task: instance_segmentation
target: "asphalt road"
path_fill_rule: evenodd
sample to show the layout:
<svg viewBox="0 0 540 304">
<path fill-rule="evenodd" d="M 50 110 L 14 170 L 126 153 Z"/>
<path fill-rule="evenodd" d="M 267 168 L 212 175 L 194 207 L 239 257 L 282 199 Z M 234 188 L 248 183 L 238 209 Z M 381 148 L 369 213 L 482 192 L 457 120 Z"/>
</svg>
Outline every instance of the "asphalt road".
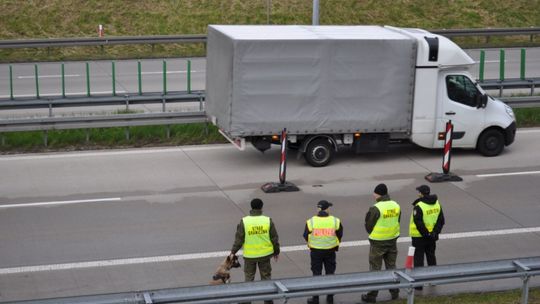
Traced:
<svg viewBox="0 0 540 304">
<path fill-rule="evenodd" d="M 344 226 L 344 243 L 338 254 L 338 273 L 368 271 L 367 233 L 363 229 L 364 216 L 372 202 L 372 190 L 378 182 L 388 183 L 390 195 L 402 205 L 402 236 L 407 236 L 411 203 L 416 197 L 415 187 L 425 182 L 423 177 L 430 172 L 441 172 L 441 152 L 405 145 L 396 146 L 387 154 L 356 156 L 346 150 L 340 153 L 330 167 L 312 168 L 290 153 L 287 177 L 302 189 L 298 193 L 264 194 L 259 187 L 266 182 L 277 181 L 279 152 L 276 148 L 262 154 L 252 149 L 241 152 L 229 145 L 0 156 L 0 301 L 6 301 L 154 289 L 206 284 L 220 261 L 232 245 L 236 225 L 242 216 L 248 214 L 250 198 L 261 197 L 265 203 L 264 211 L 275 220 L 283 250 L 279 261 L 273 264 L 273 278 L 293 277 L 310 275 L 308 254 L 302 236 L 304 221 L 316 212 L 316 202 L 323 198 L 335 203 L 330 212 L 342 219 Z M 438 245 L 439 264 L 445 264 L 540 255 L 540 153 L 540 129 L 518 130 L 516 141 L 498 157 L 485 158 L 472 151 L 455 151 L 452 160 L 452 171 L 463 178 L 464 182 L 432 184 L 433 192 L 440 196 L 447 223 Z M 520 287 L 520 280 L 504 280 L 486 283 L 446 285 L 426 288 L 423 294 L 440 294 Z M 399 247 L 398 265 L 403 265 L 410 241 L 402 237 Z M 359 301 L 359 293 L 336 296 L 337 303 L 355 303 Z M 234 270 L 233 281 L 243 281 L 242 270 Z M 390 299 L 388 292 L 381 292 L 380 300 Z M 540 279 L 534 278 L 531 285 L 540 286 Z"/>
<path fill-rule="evenodd" d="M 167 91 L 187 91 L 187 59 L 191 60 L 192 83 L 191 88 L 195 90 L 205 90 L 205 78 L 206 62 L 205 58 L 181 58 L 179 59 L 167 59 Z M 89 65 L 90 77 L 90 89 L 92 95 L 112 95 L 112 66 L 111 61 L 91 61 Z M 138 94 L 137 60 L 118 60 L 116 64 L 116 94 Z M 39 70 L 39 92 L 42 97 L 53 95 L 57 96 L 61 95 L 61 68 L 60 63 L 43 63 L 37 63 Z M 36 86 L 34 64 L 13 64 L 13 73 L 14 97 L 32 97 L 36 95 Z M 70 96 L 77 95 L 82 96 L 86 95 L 87 91 L 85 62 L 66 62 L 65 67 L 65 79 L 66 95 Z M 163 60 L 142 60 L 142 92 L 163 92 Z M 520 78 L 520 48 L 506 49 L 505 64 L 505 78 Z M 498 79 L 500 70 L 499 49 L 486 49 L 485 74 L 485 79 Z M 526 64 L 526 77 L 540 77 L 540 48 L 527 48 Z M 10 97 L 9 78 L 9 65 L 0 63 L 0 99 L 5 99 Z M 475 49 L 465 50 L 477 63 L 470 69 L 473 76 L 477 78 L 479 73 L 478 63 L 480 51 Z"/>
</svg>

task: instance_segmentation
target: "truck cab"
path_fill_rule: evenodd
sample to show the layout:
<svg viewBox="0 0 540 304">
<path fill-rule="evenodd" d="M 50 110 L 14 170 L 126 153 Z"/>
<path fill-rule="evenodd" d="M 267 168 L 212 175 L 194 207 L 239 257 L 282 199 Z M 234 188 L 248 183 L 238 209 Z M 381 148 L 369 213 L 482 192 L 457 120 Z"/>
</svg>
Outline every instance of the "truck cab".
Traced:
<svg viewBox="0 0 540 304">
<path fill-rule="evenodd" d="M 420 146 L 428 148 L 442 148 L 444 144 L 444 133 L 446 122 L 451 121 L 454 126 L 453 133 L 453 147 L 477 149 L 483 156 L 495 156 L 500 154 L 505 146 L 509 145 L 514 141 L 516 129 L 515 117 L 511 108 L 502 102 L 487 95 L 483 89 L 474 81 L 469 71 L 474 62 L 460 47 L 444 36 L 436 35 L 422 29 L 409 29 L 391 28 L 417 40 L 417 61 L 415 77 L 415 90 L 411 141 Z"/>
</svg>

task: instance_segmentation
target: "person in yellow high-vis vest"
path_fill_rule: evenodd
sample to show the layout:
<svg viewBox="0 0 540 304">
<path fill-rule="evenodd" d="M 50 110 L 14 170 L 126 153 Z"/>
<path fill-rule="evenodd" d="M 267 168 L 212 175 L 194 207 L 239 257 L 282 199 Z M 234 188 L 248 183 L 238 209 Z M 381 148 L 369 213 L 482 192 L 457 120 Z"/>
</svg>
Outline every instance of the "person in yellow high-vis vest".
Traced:
<svg viewBox="0 0 540 304">
<path fill-rule="evenodd" d="M 324 265 L 325 274 L 328 275 L 334 274 L 336 269 L 336 252 L 338 251 L 340 242 L 343 235 L 343 227 L 339 218 L 330 215 L 328 210 L 333 204 L 325 200 L 321 200 L 317 204 L 318 211 L 317 215 L 312 217 L 306 221 L 306 223 L 303 235 L 310 249 L 311 269 L 314 276 L 322 275 L 322 270 Z M 319 304 L 319 296 L 314 296 L 307 301 L 308 304 Z M 331 294 L 326 297 L 326 303 L 333 303 L 334 297 Z"/>
<path fill-rule="evenodd" d="M 396 268 L 397 250 L 397 240 L 400 235 L 400 222 L 401 212 L 399 204 L 391 199 L 388 193 L 388 189 L 386 185 L 381 183 L 375 187 L 373 195 L 376 202 L 369 210 L 366 215 L 365 222 L 365 228 L 369 235 L 370 248 L 369 259 L 370 271 L 374 271 L 381 270 L 383 261 L 387 270 Z M 373 290 L 361 296 L 362 301 L 370 303 L 375 303 L 379 291 Z M 393 301 L 399 297 L 399 289 L 390 289 L 391 297 Z"/>
<path fill-rule="evenodd" d="M 243 217 L 237 227 L 234 243 L 231 250 L 231 256 L 236 254 L 243 247 L 244 266 L 245 282 L 254 281 L 257 266 L 258 267 L 261 280 L 271 280 L 271 257 L 277 262 L 280 251 L 279 241 L 277 231 L 271 218 L 263 215 L 262 212 L 263 204 L 262 200 L 255 198 L 250 203 L 251 206 L 250 215 Z M 266 304 L 273 303 L 273 301 L 265 301 Z"/>
<path fill-rule="evenodd" d="M 413 247 L 415 247 L 414 260 L 414 267 L 420 267 L 424 266 L 424 255 L 426 258 L 428 266 L 437 265 L 435 253 L 436 247 L 436 242 L 441 231 L 445 223 L 443 212 L 436 194 L 430 194 L 430 188 L 426 185 L 422 185 L 416 188 L 420 197 L 413 202 L 413 211 L 410 218 L 409 227 L 409 234 L 411 238 Z M 423 289 L 418 286 L 417 290 Z"/>
</svg>

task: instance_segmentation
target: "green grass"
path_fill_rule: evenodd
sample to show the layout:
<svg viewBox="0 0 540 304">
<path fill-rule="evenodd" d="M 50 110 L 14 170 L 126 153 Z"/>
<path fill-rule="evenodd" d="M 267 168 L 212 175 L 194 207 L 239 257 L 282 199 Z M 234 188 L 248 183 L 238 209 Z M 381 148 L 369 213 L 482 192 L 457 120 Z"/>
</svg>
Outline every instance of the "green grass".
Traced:
<svg viewBox="0 0 540 304">
<path fill-rule="evenodd" d="M 18 153 L 75 150 L 102 149 L 153 146 L 164 146 L 187 145 L 221 143 L 225 143 L 226 141 L 217 130 L 217 128 L 211 125 L 199 124 L 186 124 L 182 125 L 174 125 L 170 126 L 170 138 L 166 136 L 167 132 L 165 126 L 153 126 L 129 127 L 129 139 L 126 138 L 126 128 L 111 128 L 80 130 L 55 130 L 47 132 L 47 147 L 44 143 L 44 133 L 40 131 L 32 132 L 15 132 L 2 134 L 4 143 L 0 148 L 0 153 Z M 87 134 L 89 140 L 86 142 Z"/>
<path fill-rule="evenodd" d="M 62 38 L 67 37 L 96 37 L 98 24 L 104 24 L 106 36 L 204 34 L 208 24 L 268 24 L 311 24 L 312 0 L 163 0 L 145 1 L 113 0 L 109 1 L 93 0 L 44 0 L 38 1 L 2 0 L 0 4 L 0 39 Z M 516 27 L 539 26 L 540 14 L 534 8 L 540 6 L 540 0 L 472 0 L 326 0 L 320 2 L 320 24 L 373 24 L 432 29 L 455 28 Z M 0 50 L 0 61 L 6 62 L 44 60 L 64 60 L 106 58 L 137 58 L 158 57 L 201 56 L 206 53 L 202 44 L 178 45 L 137 45 L 101 47 L 80 47 Z M 492 37 L 493 43 L 510 42 L 527 43 L 530 37 L 506 38 Z M 459 38 L 460 43 L 474 45 L 483 43 L 484 38 Z M 536 43 L 540 42 L 540 37 L 536 37 Z M 271 3 L 270 11 L 266 6 Z"/>
<path fill-rule="evenodd" d="M 518 123 L 518 127 L 531 127 L 540 126 L 540 108 L 521 108 L 517 109 L 513 109 L 516 116 L 516 119 Z"/>
</svg>

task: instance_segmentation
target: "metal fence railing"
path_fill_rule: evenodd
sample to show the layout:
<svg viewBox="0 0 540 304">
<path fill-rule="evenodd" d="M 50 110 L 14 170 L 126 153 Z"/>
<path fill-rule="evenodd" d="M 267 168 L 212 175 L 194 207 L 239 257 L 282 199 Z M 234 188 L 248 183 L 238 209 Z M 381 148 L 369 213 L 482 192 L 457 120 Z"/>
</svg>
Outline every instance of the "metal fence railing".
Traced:
<svg viewBox="0 0 540 304">
<path fill-rule="evenodd" d="M 181 303 L 204 304 L 231 303 L 270 300 L 284 300 L 319 295 L 363 292 L 371 290 L 383 290 L 393 288 L 406 289 L 407 304 L 414 304 L 414 288 L 426 285 L 440 285 L 502 279 L 522 279 L 521 304 L 528 303 L 529 287 L 529 278 L 540 275 L 540 256 L 514 259 L 489 261 L 470 263 L 425 267 L 409 270 L 404 269 L 310 277 L 295 278 L 211 286 L 201 286 L 101 295 L 37 300 L 18 302 L 10 302 L 16 304 L 113 304 L 148 304 Z"/>
<path fill-rule="evenodd" d="M 5 48 L 29 48 L 52 47 L 81 46 L 90 46 L 99 45 L 103 46 L 110 45 L 133 44 L 151 44 L 174 43 L 206 43 L 206 35 L 202 34 L 196 34 L 194 35 L 178 35 L 146 36 L 103 37 L 68 38 L 33 39 L 7 40 L 0 41 L 0 49 Z M 530 36 L 530 40 L 533 41 L 535 35 L 540 35 L 540 27 L 532 27 L 528 28 L 503 28 L 471 29 L 447 29 L 429 30 L 433 33 L 449 37 L 478 36 L 488 37 L 493 36 L 505 36 L 526 35 Z"/>
</svg>

